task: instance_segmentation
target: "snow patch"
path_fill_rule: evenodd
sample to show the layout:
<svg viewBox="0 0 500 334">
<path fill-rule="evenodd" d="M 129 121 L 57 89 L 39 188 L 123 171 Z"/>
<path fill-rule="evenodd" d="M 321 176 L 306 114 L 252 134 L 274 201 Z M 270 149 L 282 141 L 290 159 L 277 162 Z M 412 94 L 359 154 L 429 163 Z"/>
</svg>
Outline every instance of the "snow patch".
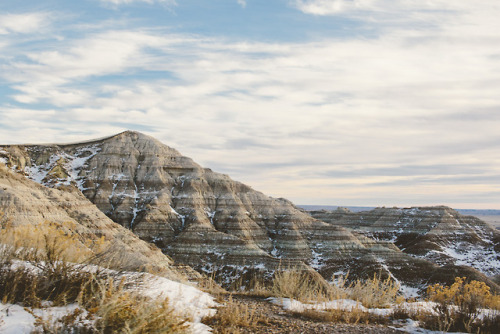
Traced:
<svg viewBox="0 0 500 334">
<path fill-rule="evenodd" d="M 47 163 L 39 165 L 35 165 L 25 167 L 25 173 L 27 174 L 28 178 L 43 185 L 47 185 L 44 181 L 48 174 L 58 163 L 61 159 L 64 161 L 61 165 L 69 176 L 65 179 L 57 179 L 55 183 L 56 186 L 63 185 L 70 185 L 73 181 L 81 191 L 85 190 L 83 186 L 85 179 L 79 175 L 82 168 L 87 164 L 88 160 L 97 154 L 101 149 L 96 145 L 80 148 L 72 155 L 65 153 L 58 153 L 52 155 Z"/>
<path fill-rule="evenodd" d="M 267 300 L 273 304 L 283 307 L 284 310 L 295 312 L 302 312 L 306 310 L 314 310 L 319 311 L 336 309 L 341 310 L 349 311 L 358 310 L 363 312 L 367 312 L 379 315 L 390 315 L 394 310 L 390 308 L 386 309 L 368 309 L 363 306 L 358 302 L 353 300 L 347 299 L 343 299 L 317 303 L 303 303 L 299 301 L 293 299 L 287 298 L 276 298 L 272 297 L 267 299 Z"/>
<path fill-rule="evenodd" d="M 411 287 L 407 285 L 401 284 L 400 283 L 400 288 L 399 290 L 405 298 L 415 298 L 420 297 L 420 293 L 419 293 L 421 289 L 416 287 Z"/>
<path fill-rule="evenodd" d="M 313 268 L 317 270 L 320 269 L 324 266 L 324 260 L 321 255 L 321 254 L 316 252 L 315 250 L 311 249 L 312 255 L 312 259 L 309 265 Z"/>
<path fill-rule="evenodd" d="M 36 319 L 31 313 L 27 311 L 28 309 L 16 304 L 4 304 L 0 303 L 0 333 L 5 334 L 26 334 L 31 333 L 36 330 L 40 330 L 42 329 L 35 325 Z M 72 313 L 80 307 L 76 304 L 70 304 L 70 305 L 59 307 L 49 307 L 29 309 L 35 316 L 39 317 L 45 321 L 55 323 L 63 317 Z M 90 324 L 88 320 L 82 320 L 87 316 L 87 312 L 82 309 L 83 313 L 79 316 L 81 325 Z"/>
<path fill-rule="evenodd" d="M 193 319 L 193 323 L 199 323 L 204 316 L 214 315 L 215 313 L 214 307 L 218 306 L 213 297 L 193 286 L 173 281 L 163 277 L 156 276 L 146 273 L 143 279 L 144 284 L 138 291 L 143 295 L 152 298 L 163 298 L 168 297 L 170 303 L 179 314 Z"/>
<path fill-rule="evenodd" d="M 219 306 L 214 300 L 212 296 L 200 290 L 193 286 L 150 274 L 131 272 L 118 272 L 92 265 L 80 267 L 81 271 L 108 273 L 114 277 L 125 279 L 127 289 L 153 299 L 168 298 L 170 304 L 180 316 L 190 319 L 189 325 L 192 332 L 196 334 L 202 334 L 211 333 L 211 328 L 201 323 L 201 319 L 206 316 L 210 316 L 216 313 L 215 307 Z M 35 318 L 21 306 L 17 305 L 0 303 L 0 333 L 19 334 L 30 333 L 36 329 L 35 324 Z M 54 322 L 64 316 L 73 312 L 78 306 L 76 303 L 62 307 L 46 307 L 39 309 L 30 309 L 35 315 Z M 12 267 L 23 267 L 35 271 L 40 270 L 25 261 L 15 261 Z M 82 315 L 82 319 L 85 318 L 85 311 Z"/>
</svg>

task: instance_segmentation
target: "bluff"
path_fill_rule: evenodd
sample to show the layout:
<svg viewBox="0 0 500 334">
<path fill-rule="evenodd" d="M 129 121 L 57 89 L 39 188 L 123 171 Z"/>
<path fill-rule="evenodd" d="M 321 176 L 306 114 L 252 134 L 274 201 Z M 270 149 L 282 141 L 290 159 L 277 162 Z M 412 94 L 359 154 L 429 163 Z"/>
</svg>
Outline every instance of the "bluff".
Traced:
<svg viewBox="0 0 500 334">
<path fill-rule="evenodd" d="M 184 263 L 204 272 L 218 271 L 229 281 L 245 272 L 255 270 L 272 271 L 281 266 L 299 266 L 313 268 L 329 279 L 333 273 L 349 272 L 353 276 L 371 275 L 375 271 L 386 271 L 413 285 L 427 282 L 433 276 L 439 282 L 443 272 L 442 268 L 424 259 L 418 259 L 401 252 L 392 242 L 372 239 L 343 227 L 321 221 L 312 217 L 286 200 L 271 198 L 227 176 L 202 167 L 189 158 L 153 138 L 137 132 L 127 131 L 111 137 L 83 143 L 43 145 L 10 145 L 0 147 L 0 158 L 8 167 L 45 186 L 54 188 L 71 187 L 79 191 L 101 211 L 115 222 L 131 230 L 142 239 L 155 244 L 176 261 Z M 469 275 L 479 274 L 472 270 Z"/>
</svg>

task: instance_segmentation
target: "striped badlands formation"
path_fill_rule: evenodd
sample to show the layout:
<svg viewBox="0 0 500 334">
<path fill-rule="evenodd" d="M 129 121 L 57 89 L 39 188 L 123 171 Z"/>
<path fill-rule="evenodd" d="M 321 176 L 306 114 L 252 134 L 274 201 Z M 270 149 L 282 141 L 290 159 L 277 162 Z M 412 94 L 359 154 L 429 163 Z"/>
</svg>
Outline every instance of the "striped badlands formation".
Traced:
<svg viewBox="0 0 500 334">
<path fill-rule="evenodd" d="M 470 266 L 490 276 L 500 276 L 500 232 L 485 222 L 475 217 L 462 215 L 449 207 L 441 206 L 433 207 L 393 208 L 377 208 L 373 210 L 355 213 L 343 208 L 332 211 L 321 210 L 308 212 L 314 217 L 335 226 L 341 226 L 360 233 L 368 237 L 392 242 L 406 253 L 429 260 L 440 265 L 453 264 Z"/>
<path fill-rule="evenodd" d="M 128 131 L 108 138 L 78 144 L 56 145 L 13 145 L 0 147 L 0 159 L 10 168 L 47 187 L 70 188 L 81 193 L 101 211 L 115 222 L 130 229 L 143 240 L 154 243 L 175 260 L 205 272 L 220 271 L 228 280 L 250 271 L 259 270 L 271 272 L 280 266 L 294 265 L 316 270 L 325 277 L 330 278 L 332 274 L 349 271 L 351 275 L 370 275 L 375 271 L 391 271 L 393 275 L 412 285 L 427 282 L 431 276 L 438 282 L 443 276 L 441 267 L 426 260 L 412 257 L 402 252 L 391 242 L 384 240 L 377 241 L 343 227 L 323 222 L 309 215 L 286 200 L 271 198 L 227 176 L 202 167 L 173 149 L 148 136 L 135 132 Z M 466 269 L 477 275 L 472 269 Z"/>
<path fill-rule="evenodd" d="M 157 248 L 141 240 L 128 230 L 115 223 L 100 211 L 79 192 L 68 188 L 64 191 L 42 186 L 7 169 L 4 165 L 0 163 L 0 223 L 3 229 L 9 225 L 18 228 L 27 227 L 28 234 L 35 233 L 37 229 L 43 229 L 43 224 L 50 224 L 56 229 L 73 238 L 75 250 L 84 251 L 90 251 L 97 244 L 102 251 L 99 255 L 101 265 L 119 265 L 119 270 L 138 270 L 151 269 L 173 278 L 181 278 L 182 274 L 172 267 L 173 261 Z M 34 241 L 38 238 L 32 235 Z"/>
</svg>

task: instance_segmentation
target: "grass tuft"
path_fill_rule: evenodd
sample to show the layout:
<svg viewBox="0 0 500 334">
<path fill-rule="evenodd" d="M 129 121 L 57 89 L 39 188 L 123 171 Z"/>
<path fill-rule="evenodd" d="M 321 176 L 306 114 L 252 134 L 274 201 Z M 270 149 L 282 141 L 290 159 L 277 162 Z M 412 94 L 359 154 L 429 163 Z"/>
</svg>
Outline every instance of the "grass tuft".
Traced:
<svg viewBox="0 0 500 334">
<path fill-rule="evenodd" d="M 216 333 L 224 334 L 229 333 L 233 334 L 240 333 L 240 329 L 244 328 L 248 330 L 256 329 L 260 325 L 264 325 L 268 324 L 267 317 L 257 312 L 256 307 L 242 302 L 234 301 L 231 295 L 230 295 L 228 300 L 224 306 L 218 308 L 217 313 L 213 316 L 203 318 L 202 322 L 213 328 Z"/>
</svg>

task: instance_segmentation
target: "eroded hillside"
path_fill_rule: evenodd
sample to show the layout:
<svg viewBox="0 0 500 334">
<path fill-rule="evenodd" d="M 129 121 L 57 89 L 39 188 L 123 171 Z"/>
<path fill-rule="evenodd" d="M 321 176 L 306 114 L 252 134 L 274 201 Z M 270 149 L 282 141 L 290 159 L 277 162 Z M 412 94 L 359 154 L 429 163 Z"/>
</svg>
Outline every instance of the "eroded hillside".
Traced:
<svg viewBox="0 0 500 334">
<path fill-rule="evenodd" d="M 342 227 L 320 221 L 300 210 L 287 200 L 271 198 L 227 176 L 202 167 L 173 149 L 148 136 L 135 132 L 128 131 L 108 138 L 83 143 L 64 145 L 13 145 L 0 147 L 0 158 L 10 168 L 47 187 L 73 189 L 69 192 L 80 192 L 101 211 L 115 222 L 130 229 L 141 238 L 154 243 L 175 260 L 205 272 L 220 271 L 229 281 L 245 272 L 259 270 L 271 272 L 280 266 L 300 266 L 316 270 L 329 279 L 333 273 L 350 273 L 353 277 L 370 275 L 374 272 L 383 271 L 406 283 L 417 285 L 433 280 L 438 281 L 453 279 L 455 275 L 444 275 L 450 271 L 424 259 L 412 257 L 402 252 L 389 240 L 376 240 Z M 482 275 L 470 268 L 453 267 L 454 272 L 478 277 Z"/>
<path fill-rule="evenodd" d="M 485 222 L 475 217 L 462 215 L 449 207 L 441 206 L 433 207 L 393 208 L 377 208 L 373 210 L 354 213 L 346 209 L 338 209 L 334 211 L 310 211 L 311 216 L 334 225 L 347 228 L 374 239 L 392 242 L 406 253 L 416 257 L 423 258 L 440 265 L 446 265 L 450 264 L 470 266 L 488 275 L 493 276 L 500 274 L 500 232 Z"/>
</svg>

